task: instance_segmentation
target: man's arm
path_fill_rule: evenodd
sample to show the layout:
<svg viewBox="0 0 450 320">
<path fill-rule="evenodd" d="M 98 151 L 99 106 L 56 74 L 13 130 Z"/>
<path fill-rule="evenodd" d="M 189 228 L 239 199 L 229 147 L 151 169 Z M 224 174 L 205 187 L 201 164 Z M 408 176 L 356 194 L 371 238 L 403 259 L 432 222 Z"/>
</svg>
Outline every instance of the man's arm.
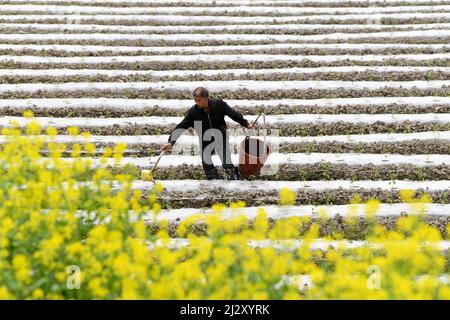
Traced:
<svg viewBox="0 0 450 320">
<path fill-rule="evenodd" d="M 224 104 L 225 115 L 229 116 L 231 119 L 238 123 L 242 126 L 246 128 L 249 126 L 249 122 L 245 119 L 241 113 L 237 111 L 230 107 L 227 103 L 222 100 L 223 106 Z"/>
<path fill-rule="evenodd" d="M 169 136 L 168 141 L 171 145 L 174 145 L 177 139 L 181 136 L 184 131 L 188 129 L 194 125 L 193 117 L 190 111 L 188 111 L 185 115 L 184 119 L 179 123 L 171 133 Z"/>
</svg>

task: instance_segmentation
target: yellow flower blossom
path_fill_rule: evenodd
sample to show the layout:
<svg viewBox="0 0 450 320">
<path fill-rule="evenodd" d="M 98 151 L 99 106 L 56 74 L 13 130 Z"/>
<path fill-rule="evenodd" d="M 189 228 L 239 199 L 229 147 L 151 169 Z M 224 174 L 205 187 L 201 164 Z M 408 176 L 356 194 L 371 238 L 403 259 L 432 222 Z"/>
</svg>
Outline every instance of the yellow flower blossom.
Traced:
<svg viewBox="0 0 450 320">
<path fill-rule="evenodd" d="M 31 295 L 32 299 L 35 299 L 36 300 L 44 298 L 45 294 L 45 292 L 41 289 L 40 288 L 33 290 L 33 291 Z"/>
<path fill-rule="evenodd" d="M 309 217 L 309 212 L 296 212 L 294 216 L 269 219 L 263 207 L 257 210 L 256 217 L 249 219 L 245 212 L 245 202 L 239 201 L 228 204 L 214 204 L 207 214 L 192 214 L 180 220 L 159 219 L 145 220 L 149 211 L 158 212 L 162 209 L 157 197 L 165 189 L 158 182 L 148 193 L 131 187 L 132 175 L 114 172 L 101 163 L 95 169 L 91 160 L 68 163 L 60 159 L 67 146 L 50 141 L 47 145 L 21 133 L 19 127 L 1 131 L 8 136 L 0 150 L 0 161 L 9 168 L 0 177 L 3 186 L 0 190 L 0 267 L 3 275 L 0 279 L 0 299 L 333 299 L 449 299 L 450 291 L 440 276 L 449 272 L 447 258 L 442 249 L 442 241 L 448 240 L 450 227 L 444 224 L 438 226 L 423 215 L 432 198 L 425 194 L 415 197 L 415 190 L 402 190 L 399 196 L 408 202 L 408 215 L 397 218 L 395 224 L 389 219 L 378 221 L 370 217 L 377 212 L 381 202 L 375 199 L 364 202 L 355 194 L 349 214 L 358 218 L 347 220 L 329 216 L 322 207 L 317 214 Z M 280 190 L 280 204 L 292 205 L 296 203 L 296 193 L 285 188 Z M 82 290 L 66 290 L 70 280 L 81 285 Z M 72 156 L 81 156 L 81 146 L 74 144 Z M 114 155 L 120 155 L 125 149 L 124 144 L 114 147 Z M 48 148 L 51 157 L 43 161 L 41 148 Z M 105 148 L 104 156 L 111 157 L 113 150 Z M 311 282 L 307 288 L 302 284 L 305 277 Z M 357 216 L 363 206 L 366 216 Z M 56 130 L 47 129 L 47 134 L 56 134 Z M 85 149 L 96 152 L 93 144 Z M 380 279 L 379 288 L 368 288 L 377 283 Z M 68 274 L 69 266 L 74 273 Z M 71 134 L 79 133 L 71 129 Z M 314 248 L 319 243 L 320 250 Z M 232 215 L 222 214 L 231 211 Z"/>
<path fill-rule="evenodd" d="M 74 126 L 70 126 L 68 129 L 68 134 L 72 136 L 77 136 L 79 133 L 78 127 Z"/>
<path fill-rule="evenodd" d="M 16 274 L 16 278 L 21 282 L 30 283 L 31 281 L 31 273 L 30 264 L 27 257 L 22 254 L 20 254 L 13 257 L 13 259 L 12 264 Z"/>
<path fill-rule="evenodd" d="M 281 205 L 295 205 L 296 199 L 296 193 L 290 189 L 288 188 L 281 188 L 279 194 L 280 201 L 279 199 L 279 201 Z"/>
</svg>

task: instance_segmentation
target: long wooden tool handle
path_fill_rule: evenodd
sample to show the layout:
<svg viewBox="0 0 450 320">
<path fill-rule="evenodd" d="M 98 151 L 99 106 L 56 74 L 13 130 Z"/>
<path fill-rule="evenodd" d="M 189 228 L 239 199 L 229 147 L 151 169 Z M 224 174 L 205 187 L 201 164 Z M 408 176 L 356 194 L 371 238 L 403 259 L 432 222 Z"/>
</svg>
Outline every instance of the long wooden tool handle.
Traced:
<svg viewBox="0 0 450 320">
<path fill-rule="evenodd" d="M 263 112 L 260 112 L 256 119 L 253 121 L 252 126 L 254 126 L 257 122 L 260 116 L 262 115 L 266 116 L 265 115 Z M 250 133 L 248 132 L 246 136 L 246 137 L 250 137 Z M 265 123 L 265 117 L 264 118 L 264 125 Z"/>
<path fill-rule="evenodd" d="M 152 174 L 155 169 L 162 156 L 165 152 L 165 150 L 162 150 L 153 167 L 151 170 Z"/>
<path fill-rule="evenodd" d="M 257 122 L 259 118 L 262 114 L 262 112 L 260 113 L 259 114 L 255 120 L 253 121 L 252 125 L 255 125 Z"/>
</svg>

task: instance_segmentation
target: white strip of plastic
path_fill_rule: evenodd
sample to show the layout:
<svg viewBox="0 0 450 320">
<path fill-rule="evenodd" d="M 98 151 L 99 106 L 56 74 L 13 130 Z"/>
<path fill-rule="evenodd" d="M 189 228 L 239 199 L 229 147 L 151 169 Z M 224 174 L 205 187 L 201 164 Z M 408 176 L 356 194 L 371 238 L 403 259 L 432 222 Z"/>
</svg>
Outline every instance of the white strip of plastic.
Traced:
<svg viewBox="0 0 450 320">
<path fill-rule="evenodd" d="M 321 163 L 356 165 L 366 165 L 370 164 L 378 166 L 387 165 L 399 165 L 406 164 L 419 167 L 442 165 L 450 164 L 450 155 L 437 154 L 417 155 L 380 154 L 342 153 L 270 153 L 264 165 L 265 170 L 270 170 L 278 168 L 282 165 L 309 165 Z M 174 167 L 187 165 L 194 166 L 201 166 L 202 163 L 200 155 L 164 155 L 164 161 L 159 162 L 159 167 Z M 152 157 L 124 157 L 119 165 L 131 165 L 151 168 L 156 161 L 158 156 Z M 215 166 L 220 166 L 221 162 L 218 155 L 213 155 L 212 159 Z M 239 154 L 232 154 L 231 158 L 234 164 L 239 162 Z M 114 166 L 114 158 L 108 158 L 107 163 Z M 96 158 L 92 158 L 94 164 L 100 164 L 100 159 Z M 73 158 L 64 158 L 64 161 L 72 162 Z"/>
<path fill-rule="evenodd" d="M 291 16 L 280 16 L 274 17 L 264 16 L 240 17 L 234 16 L 194 15 L 141 15 L 87 14 L 54 14 L 26 15 L 22 14 L 8 15 L 2 15 L 0 10 L 0 19 L 7 21 L 47 20 L 52 19 L 67 20 L 69 24 L 86 19 L 102 21 L 115 20 L 123 20 L 148 22 L 149 21 L 163 23 L 167 22 L 172 23 L 189 23 L 189 24 L 201 22 L 224 23 L 276 23 L 276 24 L 302 21 L 303 23 L 307 23 L 312 20 L 327 21 L 331 19 L 336 20 L 349 20 L 362 19 L 366 20 L 369 25 L 378 25 L 381 18 L 412 19 L 448 18 L 448 13 L 421 13 L 423 12 L 400 13 L 362 14 L 364 13 L 356 14 L 334 15 L 335 16 L 325 15 Z"/>
<path fill-rule="evenodd" d="M 267 4 L 288 3 L 298 3 L 298 0 L 215 0 L 215 5 L 230 4 L 236 5 L 257 4 L 263 5 Z M 405 1 L 397 0 L 389 1 L 389 5 L 396 5 L 399 3 L 404 5 L 404 3 L 419 4 L 424 3 L 426 4 L 430 2 L 430 0 L 409 0 Z M 105 3 L 123 3 L 125 0 L 78 0 L 75 2 L 84 3 L 94 3 L 98 4 Z M 335 4 L 339 5 L 342 0 L 309 0 L 308 3 L 318 3 Z M 165 4 L 172 4 L 183 3 L 183 1 L 175 0 L 157 0 L 156 3 Z M 33 2 L 51 3 L 54 2 L 73 2 L 73 0 L 33 0 Z M 351 0 L 352 3 L 373 3 L 380 2 L 380 0 Z M 210 0 L 188 0 L 187 2 L 191 3 L 202 4 L 210 3 Z M 147 2 L 144 0 L 127 0 L 127 3 L 135 3 L 142 4 Z M 448 1 L 442 0 L 434 0 L 431 2 L 438 4 L 442 2 L 446 3 Z M 7 0 L 11 3 L 20 2 L 24 2 L 24 0 Z"/>
<path fill-rule="evenodd" d="M 279 285 L 285 284 L 295 286 L 301 291 L 306 290 L 312 288 L 314 285 L 312 281 L 312 277 L 309 275 L 288 275 L 282 277 L 282 279 L 279 283 Z M 442 274 L 437 277 L 433 275 L 424 275 L 416 276 L 411 279 L 412 280 L 419 283 L 425 280 L 431 281 L 430 280 L 439 282 L 442 284 L 446 285 L 450 284 L 450 275 L 446 274 Z M 352 278 L 352 275 L 348 275 L 346 276 L 339 276 L 341 277 Z"/>
<path fill-rule="evenodd" d="M 415 30 L 419 29 L 423 30 L 432 29 L 446 29 L 450 28 L 450 23 L 420 24 L 383 25 L 366 25 L 362 24 L 358 25 L 326 24 L 283 24 L 277 25 L 267 24 L 241 25 L 237 24 L 233 25 L 194 26 L 136 26 L 114 25 L 69 24 L 24 24 L 0 23 L 0 28 L 28 29 L 61 31 L 59 30 L 82 31 L 98 31 L 121 32 L 171 32 L 175 33 L 192 32 L 207 30 L 211 31 L 218 30 L 228 31 L 235 30 L 265 30 L 270 29 L 299 30 L 329 29 L 337 31 L 340 29 L 345 29 L 364 30 L 370 28 L 374 28 L 382 30 L 390 28 L 407 29 Z"/>
<path fill-rule="evenodd" d="M 363 134 L 361 135 L 340 135 L 296 137 L 294 136 L 267 136 L 267 142 L 271 144 L 292 143 L 290 144 L 307 143 L 319 143 L 334 142 L 357 143 L 394 142 L 435 140 L 444 141 L 450 141 L 450 131 L 431 131 L 429 132 L 398 133 Z M 140 144 L 162 144 L 167 142 L 169 135 L 139 135 L 109 136 L 91 135 L 87 139 L 81 136 L 59 135 L 52 137 L 56 143 L 82 143 L 88 141 L 94 143 L 113 143 L 111 144 L 125 143 L 132 151 L 133 145 Z M 190 135 L 181 135 L 177 141 L 175 147 L 188 148 L 194 148 L 198 149 L 198 137 Z M 230 145 L 239 145 L 245 136 L 241 135 L 230 135 Z M 50 142 L 51 138 L 49 136 L 39 135 L 35 138 L 40 138 Z M 0 142 L 4 142 L 7 140 L 5 136 L 0 136 Z"/>
<path fill-rule="evenodd" d="M 257 54 L 236 54 L 232 55 L 226 54 L 204 54 L 182 55 L 163 55 L 127 56 L 117 56 L 59 57 L 21 56 L 0 55 L 0 61 L 6 62 L 8 61 L 18 63 L 44 63 L 49 64 L 54 63 L 77 64 L 81 63 L 85 64 L 104 63 L 118 63 L 125 62 L 129 63 L 160 62 L 227 62 L 285 61 L 296 61 L 300 62 L 306 60 L 327 63 L 342 61 L 359 61 L 357 62 L 369 61 L 382 62 L 386 60 L 397 59 L 405 59 L 417 61 L 440 59 L 450 59 L 450 53 L 441 53 L 437 54 L 409 54 L 387 55 L 295 55 L 277 54 L 273 55 Z"/>
<path fill-rule="evenodd" d="M 383 248 L 386 243 L 380 242 L 369 242 L 365 240 L 333 240 L 317 239 L 309 241 L 292 239 L 288 240 L 252 240 L 248 240 L 248 245 L 252 248 L 258 249 L 265 248 L 273 248 L 282 251 L 293 251 L 305 246 L 311 250 L 318 250 L 341 249 L 348 250 L 365 247 L 374 249 Z M 161 246 L 168 247 L 172 249 L 179 249 L 185 247 L 193 247 L 188 239 L 184 238 L 171 238 L 168 242 L 159 240 L 148 245 L 151 250 Z M 435 242 L 424 242 L 421 246 L 435 248 L 445 252 L 450 246 L 450 241 L 437 241 Z M 395 243 L 399 244 L 401 243 L 397 242 Z"/>
<path fill-rule="evenodd" d="M 137 40 L 156 41 L 160 40 L 171 41 L 177 41 L 181 40 L 188 41 L 264 41 L 268 40 L 281 42 L 296 41 L 319 41 L 327 39 L 330 40 L 345 40 L 367 38 L 378 38 L 431 37 L 445 37 L 450 35 L 450 30 L 432 29 L 430 30 L 396 31 L 390 32 L 352 33 L 334 33 L 314 35 L 291 35 L 269 34 L 194 34 L 196 33 L 188 34 L 131 34 L 85 33 L 74 33 L 70 34 L 58 33 L 26 33 L 0 34 L 0 41 L 23 41 L 50 40 L 54 41 L 63 40 L 89 40 L 106 41 L 129 40 Z"/>
<path fill-rule="evenodd" d="M 197 190 L 201 192 L 213 192 L 219 189 L 229 192 L 268 191 L 278 191 L 284 188 L 288 188 L 294 191 L 301 190 L 314 190 L 319 191 L 324 190 L 326 191 L 336 189 L 354 190 L 363 189 L 395 190 L 410 189 L 414 190 L 421 189 L 428 191 L 444 191 L 450 189 L 450 180 L 428 181 L 420 181 L 398 180 L 383 181 L 363 180 L 358 181 L 342 180 L 331 180 L 327 181 L 323 180 L 305 181 L 246 181 L 242 180 L 238 181 L 216 180 L 161 180 L 157 181 L 162 184 L 167 192 L 179 192 Z M 138 180 L 134 180 L 132 184 L 132 189 L 142 189 L 147 190 L 153 188 L 154 184 L 153 182 Z"/>
<path fill-rule="evenodd" d="M 166 15 L 187 13 L 191 14 L 204 13 L 212 14 L 229 13 L 262 13 L 285 14 L 307 14 L 311 13 L 332 14 L 341 14 L 358 13 L 367 14 L 371 13 L 408 12 L 416 12 L 434 10 L 450 10 L 450 5 L 414 6 L 376 7 L 336 7 L 332 8 L 326 7 L 299 7 L 279 6 L 275 7 L 253 6 L 215 7 L 200 6 L 196 7 L 136 7 L 131 10 L 128 8 L 92 6 L 77 6 L 41 5 L 2 5 L 0 12 L 13 11 L 18 13 L 23 12 L 31 12 L 35 11 L 48 13 L 63 14 L 79 13 L 88 14 L 151 14 Z"/>
<path fill-rule="evenodd" d="M 196 82 L 190 81 L 145 82 L 129 82 L 125 83 L 115 82 L 69 82 L 60 84 L 44 83 L 0 84 L 0 93 L 11 92 L 26 92 L 30 93 L 39 91 L 58 92 L 68 92 L 78 90 L 88 90 L 92 91 L 103 90 L 163 90 L 167 92 L 172 91 L 180 91 L 184 90 L 190 92 L 195 88 L 199 86 L 203 86 L 216 93 L 227 90 L 235 91 L 245 89 L 251 91 L 302 90 L 334 90 L 338 89 L 359 90 L 374 90 L 384 88 L 395 88 L 408 90 L 413 89 L 440 89 L 449 86 L 449 81 L 441 80 L 421 81 L 423 80 L 411 81 L 320 81 L 266 81 L 244 80 L 239 80 L 235 81 L 200 81 Z"/>
<path fill-rule="evenodd" d="M 362 123 L 369 124 L 377 122 L 390 123 L 412 122 L 423 123 L 431 122 L 442 123 L 450 123 L 450 113 L 429 113 L 425 114 L 299 114 L 277 115 L 270 115 L 266 116 L 266 125 L 283 124 L 322 123 L 334 123 L 339 122 Z M 120 126 L 139 125 L 153 125 L 158 126 L 171 125 L 176 126 L 184 117 L 161 117 L 157 116 L 141 117 L 107 118 L 89 118 L 83 117 L 65 118 L 43 117 L 28 118 L 12 116 L 5 116 L 0 118 L 0 126 L 11 127 L 11 121 L 16 122 L 21 126 L 25 126 L 32 121 L 38 122 L 41 126 L 45 127 L 49 126 L 58 127 L 81 126 L 86 127 L 98 127 L 118 125 Z M 249 121 L 254 121 L 257 115 L 246 115 L 245 118 Z M 230 124 L 234 123 L 231 119 L 225 118 L 226 122 Z"/>
<path fill-rule="evenodd" d="M 357 72 L 361 73 L 368 72 L 393 72 L 397 73 L 404 72 L 429 72 L 431 71 L 450 72 L 450 67 L 432 66 L 345 66 L 341 67 L 322 67 L 300 68 L 296 67 L 292 68 L 254 69 L 221 69 L 217 70 L 213 69 L 209 70 L 167 70 L 163 71 L 145 70 L 118 70 L 96 69 L 0 69 L 0 77 L 63 77 L 74 76 L 85 77 L 98 75 L 111 77 L 118 76 L 122 76 L 141 75 L 157 77 L 190 76 L 196 75 L 207 76 L 232 75 L 235 76 L 254 75 L 277 74 L 281 73 L 292 74 L 300 73 L 304 74 L 315 73 L 326 73 L 330 72 L 343 73 Z"/>
<path fill-rule="evenodd" d="M 247 5 L 251 4 L 270 5 L 281 3 L 298 3 L 298 0 L 215 0 L 215 5 L 226 5 L 230 4 L 237 5 Z M 404 1 L 398 0 L 389 1 L 389 5 L 394 6 L 403 5 L 406 3 L 415 4 L 417 5 L 422 3 L 427 4 L 431 1 L 429 0 L 410 0 Z M 98 4 L 107 3 L 114 3 L 118 4 L 124 2 L 124 0 L 78 0 L 75 2 L 84 3 L 94 3 Z M 309 0 L 308 3 L 334 4 L 339 5 L 340 0 Z M 49 4 L 55 2 L 61 3 L 62 2 L 73 2 L 73 0 L 33 0 L 33 2 L 40 2 L 45 4 Z M 183 3 L 183 1 L 175 0 L 156 0 L 155 2 L 159 4 L 172 4 Z M 352 3 L 373 3 L 380 2 L 380 0 L 351 0 Z M 209 4 L 210 0 L 188 0 L 189 3 L 202 4 Z M 143 4 L 148 3 L 144 0 L 127 0 L 126 3 Z M 433 0 L 432 2 L 436 4 L 448 2 L 444 0 Z M 11 3 L 20 2 L 24 2 L 24 0 L 7 0 Z"/>
<path fill-rule="evenodd" d="M 365 217 L 367 210 L 367 206 L 363 204 L 353 204 L 351 205 L 330 205 L 316 206 L 312 205 L 292 206 L 276 206 L 274 205 L 268 206 L 237 208 L 225 208 L 220 210 L 220 215 L 225 219 L 238 215 L 244 215 L 250 219 L 255 219 L 262 208 L 265 212 L 267 217 L 274 220 L 293 217 L 303 217 L 318 218 L 319 216 L 332 218 L 338 215 L 343 217 L 352 216 Z M 414 205 L 403 203 L 390 204 L 382 203 L 374 214 L 377 216 L 391 216 L 395 217 L 407 214 L 418 213 L 416 209 L 420 209 L 420 213 L 428 215 L 437 215 L 450 216 L 450 204 L 433 204 L 433 203 L 414 206 Z M 183 208 L 181 209 L 162 210 L 155 217 L 152 212 L 146 215 L 146 220 L 154 220 L 158 221 L 165 220 L 172 222 L 181 221 L 195 214 L 207 215 L 210 214 L 215 214 L 214 210 L 210 208 Z"/>
<path fill-rule="evenodd" d="M 156 99 L 132 99 L 110 98 L 38 98 L 36 99 L 0 99 L 0 108 L 12 107 L 25 109 L 35 106 L 43 109 L 66 108 L 89 108 L 93 109 L 100 108 L 120 109 L 124 110 L 131 109 L 135 110 L 147 108 L 176 109 L 186 110 L 195 104 L 193 100 L 173 99 L 162 100 Z M 428 107 L 434 105 L 450 106 L 450 100 L 448 97 L 432 96 L 424 96 L 422 97 L 372 97 L 350 98 L 301 99 L 283 99 L 261 100 L 242 100 L 226 99 L 225 101 L 232 107 L 240 106 L 239 107 L 252 109 L 263 106 L 267 107 L 286 106 L 314 106 L 318 108 L 361 105 L 385 106 L 393 104 L 402 105 L 412 105 L 416 107 Z"/>
<path fill-rule="evenodd" d="M 141 52 L 156 53 L 181 51 L 179 52 L 217 52 L 217 46 L 193 46 L 147 47 L 123 46 L 112 46 L 90 45 L 78 46 L 80 45 L 44 45 L 28 44 L 24 45 L 18 44 L 0 44 L 0 50 L 12 50 L 16 51 L 23 50 L 31 50 L 46 51 L 53 50 L 70 52 L 74 53 L 79 52 L 104 52 L 106 51 L 128 53 Z M 257 45 L 228 45 L 220 46 L 220 50 L 255 50 L 290 49 L 309 48 L 330 50 L 335 49 L 345 50 L 380 49 L 414 49 L 418 48 L 439 49 L 449 49 L 450 45 L 446 44 L 417 44 L 385 43 L 381 44 L 377 43 L 363 43 L 359 44 L 347 43 L 333 44 L 307 43 L 303 44 L 289 43 L 275 43 L 277 44 Z"/>
</svg>

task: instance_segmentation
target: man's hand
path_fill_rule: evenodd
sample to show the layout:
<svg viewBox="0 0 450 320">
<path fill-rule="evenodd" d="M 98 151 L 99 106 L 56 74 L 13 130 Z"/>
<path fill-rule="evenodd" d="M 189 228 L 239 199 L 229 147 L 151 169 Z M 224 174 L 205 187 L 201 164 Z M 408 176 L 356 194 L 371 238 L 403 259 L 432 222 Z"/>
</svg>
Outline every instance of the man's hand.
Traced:
<svg viewBox="0 0 450 320">
<path fill-rule="evenodd" d="M 161 150 L 164 151 L 171 151 L 172 147 L 172 144 L 170 143 L 165 143 L 164 145 L 163 143 Z"/>
<path fill-rule="evenodd" d="M 254 124 L 249 124 L 247 127 L 247 129 L 256 129 L 256 125 Z"/>
</svg>

